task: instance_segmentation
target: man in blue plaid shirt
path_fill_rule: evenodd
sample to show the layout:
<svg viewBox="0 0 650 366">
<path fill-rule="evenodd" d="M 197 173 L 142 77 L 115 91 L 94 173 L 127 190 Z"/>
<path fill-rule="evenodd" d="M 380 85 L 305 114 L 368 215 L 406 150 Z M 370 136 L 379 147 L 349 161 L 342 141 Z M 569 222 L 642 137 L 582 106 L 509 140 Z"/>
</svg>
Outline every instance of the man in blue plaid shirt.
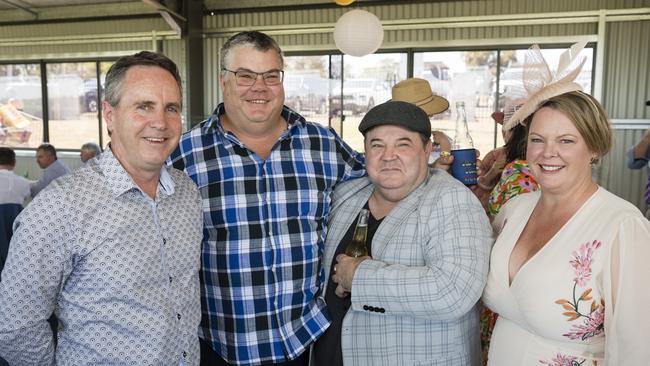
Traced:
<svg viewBox="0 0 650 366">
<path fill-rule="evenodd" d="M 308 365 L 308 346 L 323 333 L 330 323 L 321 291 L 324 274 L 320 265 L 332 190 L 337 183 L 364 175 L 363 157 L 348 146 L 330 129 L 308 122 L 299 114 L 284 106 L 282 51 L 273 39 L 261 32 L 242 32 L 232 37 L 222 46 L 220 84 L 224 100 L 209 118 L 182 136 L 179 146 L 169 158 L 174 167 L 185 170 L 198 186 L 203 198 L 204 222 L 201 281 L 202 287 L 202 365 L 258 364 Z"/>
</svg>

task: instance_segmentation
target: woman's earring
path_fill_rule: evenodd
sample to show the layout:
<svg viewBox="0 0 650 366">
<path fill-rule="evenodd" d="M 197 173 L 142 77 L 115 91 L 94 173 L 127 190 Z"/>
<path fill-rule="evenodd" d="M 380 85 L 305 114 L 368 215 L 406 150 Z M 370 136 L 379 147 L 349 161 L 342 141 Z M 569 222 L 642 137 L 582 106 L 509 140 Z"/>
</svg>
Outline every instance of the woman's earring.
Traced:
<svg viewBox="0 0 650 366">
<path fill-rule="evenodd" d="M 598 162 L 599 161 L 598 157 L 595 156 L 590 159 L 590 164 L 591 166 L 595 166 Z"/>
</svg>

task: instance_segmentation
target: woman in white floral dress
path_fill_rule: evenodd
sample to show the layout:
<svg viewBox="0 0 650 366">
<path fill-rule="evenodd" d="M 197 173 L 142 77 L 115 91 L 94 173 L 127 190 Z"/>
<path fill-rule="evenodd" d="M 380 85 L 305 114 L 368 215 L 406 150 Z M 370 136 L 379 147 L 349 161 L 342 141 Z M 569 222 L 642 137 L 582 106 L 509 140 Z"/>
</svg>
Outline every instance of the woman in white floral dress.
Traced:
<svg viewBox="0 0 650 366">
<path fill-rule="evenodd" d="M 596 365 L 650 365 L 650 348 L 648 340 L 650 323 L 650 223 L 635 206 L 601 188 L 592 179 L 591 168 L 611 147 L 611 130 L 604 110 L 594 98 L 578 90 L 538 99 L 529 116 L 524 116 L 523 123 L 528 126 L 527 159 L 542 190 L 513 198 L 503 207 L 492 224 L 499 235 L 493 248 L 488 281 L 483 298 L 484 303 L 499 315 L 492 337 L 488 365 L 551 365 L 555 366 Z"/>
</svg>

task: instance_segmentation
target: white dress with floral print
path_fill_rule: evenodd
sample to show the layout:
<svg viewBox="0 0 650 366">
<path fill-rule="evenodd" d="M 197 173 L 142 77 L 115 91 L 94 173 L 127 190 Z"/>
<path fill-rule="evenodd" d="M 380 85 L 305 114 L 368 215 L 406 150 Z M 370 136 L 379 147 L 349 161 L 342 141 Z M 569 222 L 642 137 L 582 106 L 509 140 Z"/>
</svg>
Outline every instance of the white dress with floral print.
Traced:
<svg viewBox="0 0 650 366">
<path fill-rule="evenodd" d="M 500 233 L 493 248 L 487 285 L 483 297 L 484 303 L 499 315 L 492 337 L 488 365 L 550 365 L 557 366 L 596 365 L 601 366 L 650 365 L 650 233 L 650 223 L 634 206 L 600 187 L 569 221 L 531 258 L 521 268 L 509 285 L 508 266 L 510 255 L 540 196 L 540 191 L 518 196 L 505 205 L 493 223 L 496 232 Z"/>
</svg>

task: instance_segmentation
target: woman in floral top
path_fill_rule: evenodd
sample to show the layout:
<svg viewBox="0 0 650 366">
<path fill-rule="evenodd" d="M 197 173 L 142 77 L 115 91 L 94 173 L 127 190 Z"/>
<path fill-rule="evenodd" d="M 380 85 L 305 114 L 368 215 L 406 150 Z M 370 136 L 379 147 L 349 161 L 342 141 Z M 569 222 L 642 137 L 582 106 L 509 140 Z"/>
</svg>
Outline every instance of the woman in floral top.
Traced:
<svg viewBox="0 0 650 366">
<path fill-rule="evenodd" d="M 526 127 L 522 125 L 517 125 L 511 130 L 507 132 L 506 138 L 507 142 L 504 147 L 507 163 L 502 172 L 500 180 L 492 190 L 488 202 L 488 214 L 492 217 L 496 216 L 502 206 L 511 198 L 517 195 L 537 190 L 538 186 L 525 159 L 526 147 Z"/>
</svg>

